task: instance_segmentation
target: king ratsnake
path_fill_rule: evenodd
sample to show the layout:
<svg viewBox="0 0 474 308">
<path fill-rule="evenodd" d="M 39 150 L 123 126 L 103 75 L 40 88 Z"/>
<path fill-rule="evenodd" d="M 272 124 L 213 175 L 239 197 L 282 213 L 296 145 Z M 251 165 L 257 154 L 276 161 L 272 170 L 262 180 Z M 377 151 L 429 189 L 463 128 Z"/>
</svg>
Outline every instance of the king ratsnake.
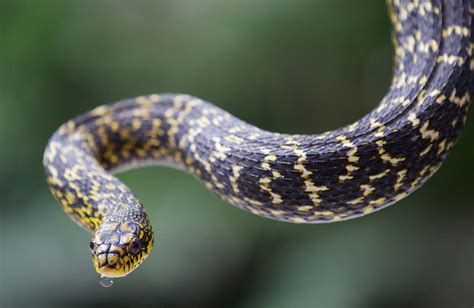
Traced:
<svg viewBox="0 0 474 308">
<path fill-rule="evenodd" d="M 185 169 L 203 181 L 204 185 L 230 203 L 259 216 L 295 223 L 326 223 L 362 216 L 381 209 L 407 196 L 435 173 L 458 138 L 465 123 L 473 88 L 474 61 L 471 56 L 473 47 L 472 28 L 473 4 L 471 0 L 392 0 L 388 3 L 395 49 L 394 74 L 389 90 L 377 108 L 357 122 L 342 128 L 317 135 L 291 135 L 265 131 L 236 118 L 212 104 L 188 95 L 172 94 L 142 96 L 99 107 L 65 123 L 51 137 L 44 155 L 44 166 L 48 183 L 52 192 L 72 219 L 93 234 L 90 246 L 96 271 L 107 278 L 125 276 L 137 267 L 150 254 L 153 244 L 152 228 L 144 208 L 130 189 L 110 173 L 146 164 L 169 164 Z"/>
</svg>

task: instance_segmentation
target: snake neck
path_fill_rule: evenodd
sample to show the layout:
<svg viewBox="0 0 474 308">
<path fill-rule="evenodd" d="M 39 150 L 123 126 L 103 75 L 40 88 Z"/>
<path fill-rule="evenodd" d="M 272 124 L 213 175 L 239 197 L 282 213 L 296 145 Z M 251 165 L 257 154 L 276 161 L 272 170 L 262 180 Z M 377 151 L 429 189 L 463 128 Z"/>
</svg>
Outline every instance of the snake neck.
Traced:
<svg viewBox="0 0 474 308">
<path fill-rule="evenodd" d="M 141 225 L 148 225 L 148 218 L 138 199 L 124 183 L 104 170 L 102 165 L 95 155 L 98 153 L 89 142 L 83 128 L 73 132 L 70 130 L 71 123 L 61 127 L 52 137 L 45 152 L 43 160 L 48 183 L 53 194 L 60 201 L 63 208 L 73 219 L 78 224 L 90 232 L 96 231 L 101 224 L 120 224 L 131 220 Z"/>
</svg>

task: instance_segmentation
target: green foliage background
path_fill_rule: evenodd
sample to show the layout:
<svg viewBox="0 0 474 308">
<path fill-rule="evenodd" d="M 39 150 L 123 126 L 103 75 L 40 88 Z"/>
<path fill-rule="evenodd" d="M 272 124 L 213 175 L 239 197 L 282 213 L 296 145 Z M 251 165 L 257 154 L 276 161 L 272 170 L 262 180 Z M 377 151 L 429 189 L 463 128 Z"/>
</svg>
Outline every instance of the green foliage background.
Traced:
<svg viewBox="0 0 474 308">
<path fill-rule="evenodd" d="M 100 288 L 91 264 L 88 248 L 89 236 L 68 218 L 50 194 L 44 180 L 41 162 L 47 139 L 62 122 L 98 105 L 146 93 L 181 92 L 201 97 L 262 128 L 289 133 L 316 133 L 350 123 L 375 107 L 389 85 L 391 69 L 390 29 L 383 1 L 333 0 L 162 0 L 118 1 L 68 0 L 18 1 L 0 0 L 0 185 L 2 192 L 0 220 L 0 306 L 106 305 L 119 304 L 126 306 L 153 304 L 162 307 L 370 307 L 389 306 L 466 307 L 473 305 L 474 273 L 473 191 L 474 124 L 469 120 L 463 137 L 437 175 L 415 195 L 381 212 L 348 222 L 323 225 L 291 225 L 259 218 L 226 204 L 210 193 L 196 179 L 182 172 L 162 167 L 136 170 L 119 175 L 142 199 L 152 219 L 157 238 L 153 254 L 138 270 L 109 289 Z"/>
</svg>

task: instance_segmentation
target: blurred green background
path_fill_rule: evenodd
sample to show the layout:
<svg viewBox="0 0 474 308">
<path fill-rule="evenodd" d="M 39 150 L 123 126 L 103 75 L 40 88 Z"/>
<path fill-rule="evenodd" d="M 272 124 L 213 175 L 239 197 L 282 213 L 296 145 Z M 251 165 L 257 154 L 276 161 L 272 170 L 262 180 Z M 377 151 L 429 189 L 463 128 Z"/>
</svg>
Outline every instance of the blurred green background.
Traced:
<svg viewBox="0 0 474 308">
<path fill-rule="evenodd" d="M 390 27 L 383 1 L 333 0 L 280 0 L 52 1 L 0 1 L 0 185 L 2 192 L 0 224 L 0 307 L 94 305 L 181 307 L 377 307 L 382 306 L 471 307 L 474 302 L 474 232 L 473 228 L 474 122 L 468 121 L 464 135 L 443 167 L 430 182 L 413 196 L 381 212 L 348 222 L 323 225 L 291 225 L 259 218 L 224 203 L 188 174 L 162 167 L 136 170 L 119 175 L 142 199 L 152 219 L 157 238 L 153 254 L 138 270 L 109 289 L 102 288 L 92 267 L 88 247 L 90 236 L 68 218 L 50 194 L 43 177 L 41 159 L 47 139 L 62 122 L 98 105 L 128 97 L 149 93 L 178 92 L 191 94 L 215 103 L 237 116 L 265 129 L 294 133 L 317 133 L 352 122 L 375 107 L 387 88 L 390 80 L 392 51 L 389 37 Z"/>
</svg>

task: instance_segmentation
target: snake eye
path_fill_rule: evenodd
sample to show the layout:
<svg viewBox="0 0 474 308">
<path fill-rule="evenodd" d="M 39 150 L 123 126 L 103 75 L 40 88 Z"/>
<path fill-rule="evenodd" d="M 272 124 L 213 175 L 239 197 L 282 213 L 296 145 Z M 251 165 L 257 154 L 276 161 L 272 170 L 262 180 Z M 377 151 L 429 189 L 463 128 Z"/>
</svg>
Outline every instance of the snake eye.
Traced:
<svg viewBox="0 0 474 308">
<path fill-rule="evenodd" d="M 89 244 L 89 246 L 91 253 L 93 253 L 96 247 L 96 245 L 92 240 Z"/>
<path fill-rule="evenodd" d="M 140 242 L 141 241 L 135 240 L 130 243 L 129 248 L 130 252 L 136 255 L 137 254 L 142 250 L 142 246 Z"/>
</svg>

